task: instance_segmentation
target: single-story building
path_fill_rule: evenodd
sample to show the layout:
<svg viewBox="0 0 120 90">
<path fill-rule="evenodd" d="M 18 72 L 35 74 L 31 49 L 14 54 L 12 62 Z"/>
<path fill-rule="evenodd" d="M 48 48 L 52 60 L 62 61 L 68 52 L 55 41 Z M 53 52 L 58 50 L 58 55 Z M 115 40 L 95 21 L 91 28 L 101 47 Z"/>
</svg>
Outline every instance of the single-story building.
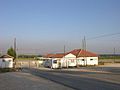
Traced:
<svg viewBox="0 0 120 90">
<path fill-rule="evenodd" d="M 13 68 L 13 57 L 9 55 L 2 55 L 0 58 L 0 68 Z"/>
<path fill-rule="evenodd" d="M 79 49 L 75 49 L 75 50 L 68 52 L 71 53 L 76 56 L 77 61 L 76 59 L 77 63 L 77 66 L 81 66 L 94 65 L 98 65 L 98 55 L 92 52 L 87 51 L 85 50 Z"/>
<path fill-rule="evenodd" d="M 77 63 L 76 62 L 76 56 L 74 54 L 70 53 L 66 54 L 64 54 L 66 55 L 62 57 L 61 60 L 61 67 L 75 67 Z"/>
<path fill-rule="evenodd" d="M 67 54 L 59 53 L 57 54 L 50 54 L 46 55 L 46 58 L 48 58 L 46 61 L 46 62 L 45 66 L 52 67 L 52 68 L 57 67 L 55 68 L 69 67 L 75 67 L 76 65 L 76 56 L 70 53 L 69 54 L 65 53 Z M 50 61 L 51 64 L 49 64 Z M 51 60 L 52 60 L 52 61 L 51 62 Z M 54 63 L 55 62 L 57 63 Z"/>
<path fill-rule="evenodd" d="M 55 54 L 51 54 L 45 55 L 47 56 L 44 58 L 49 58 L 47 60 L 47 64 L 46 65 L 50 67 L 53 67 L 54 65 L 54 60 L 57 60 L 57 63 L 55 63 L 56 65 L 54 66 L 58 67 L 62 67 L 60 68 L 65 67 L 70 67 L 81 66 L 94 65 L 98 65 L 98 55 L 94 53 L 84 50 L 80 49 L 77 49 L 73 50 L 64 54 L 63 53 Z M 51 60 L 52 60 L 50 65 L 49 63 L 50 59 Z"/>
</svg>

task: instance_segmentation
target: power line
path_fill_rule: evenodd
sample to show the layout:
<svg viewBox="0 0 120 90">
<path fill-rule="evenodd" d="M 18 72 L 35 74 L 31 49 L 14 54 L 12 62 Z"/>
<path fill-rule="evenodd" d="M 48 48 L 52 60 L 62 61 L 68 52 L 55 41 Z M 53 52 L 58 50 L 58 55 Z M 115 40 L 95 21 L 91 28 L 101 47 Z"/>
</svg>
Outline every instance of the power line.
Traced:
<svg viewBox="0 0 120 90">
<path fill-rule="evenodd" d="M 100 38 L 107 37 L 111 36 L 118 35 L 120 34 L 120 32 L 118 33 L 106 34 L 94 37 L 89 38 L 86 40 L 91 40 Z"/>
<path fill-rule="evenodd" d="M 116 33 L 114 33 L 101 35 L 100 36 L 92 37 L 87 39 L 88 41 L 91 40 L 101 38 L 113 36 L 118 35 L 120 35 L 120 32 Z M 116 50 L 114 47 L 114 61 L 115 63 L 115 58 Z"/>
</svg>

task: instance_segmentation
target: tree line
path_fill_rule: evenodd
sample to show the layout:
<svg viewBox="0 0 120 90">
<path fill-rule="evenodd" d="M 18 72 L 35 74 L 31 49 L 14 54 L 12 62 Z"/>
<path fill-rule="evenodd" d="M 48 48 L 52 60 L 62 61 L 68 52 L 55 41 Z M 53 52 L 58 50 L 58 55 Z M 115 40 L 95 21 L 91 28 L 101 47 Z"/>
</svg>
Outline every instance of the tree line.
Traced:
<svg viewBox="0 0 120 90">
<path fill-rule="evenodd" d="M 17 55 L 17 54 L 13 47 L 11 47 L 7 50 L 7 54 L 13 57 L 14 57 L 14 61 L 16 58 L 29 58 L 42 57 L 42 55 L 31 55 L 23 54 Z M 0 57 L 2 55 L 0 52 Z"/>
</svg>

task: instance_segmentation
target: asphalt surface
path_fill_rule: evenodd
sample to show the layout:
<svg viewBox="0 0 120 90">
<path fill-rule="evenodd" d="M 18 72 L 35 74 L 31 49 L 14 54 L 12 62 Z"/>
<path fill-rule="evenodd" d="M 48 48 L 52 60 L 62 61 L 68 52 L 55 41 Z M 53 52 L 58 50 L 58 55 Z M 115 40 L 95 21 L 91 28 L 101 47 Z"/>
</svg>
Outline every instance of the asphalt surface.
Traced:
<svg viewBox="0 0 120 90">
<path fill-rule="evenodd" d="M 60 84 L 58 84 L 47 79 L 46 79 L 39 77 L 36 76 L 29 73 L 17 72 L 10 72 L 6 73 L 1 73 L 0 76 L 0 90 L 73 90 L 73 89 Z"/>
<path fill-rule="evenodd" d="M 65 86 L 76 90 L 120 90 L 120 73 L 109 72 L 101 71 L 103 72 L 99 71 L 92 71 L 88 69 L 87 71 L 81 70 L 81 71 L 77 69 L 78 70 L 48 70 L 36 69 L 30 68 L 32 69 L 24 69 L 23 72 L 29 73 L 36 76 L 45 78 L 49 80 L 54 81 L 54 82 Z"/>
</svg>

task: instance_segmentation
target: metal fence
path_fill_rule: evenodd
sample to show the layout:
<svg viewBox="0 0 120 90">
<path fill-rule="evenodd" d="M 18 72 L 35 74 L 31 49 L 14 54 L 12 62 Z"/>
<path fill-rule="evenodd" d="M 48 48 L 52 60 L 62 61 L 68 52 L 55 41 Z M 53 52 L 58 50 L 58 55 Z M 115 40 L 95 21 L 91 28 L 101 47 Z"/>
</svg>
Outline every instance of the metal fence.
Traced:
<svg viewBox="0 0 120 90">
<path fill-rule="evenodd" d="M 16 68 L 36 68 L 43 67 L 42 63 L 38 62 L 40 61 L 34 60 L 16 60 Z"/>
</svg>

